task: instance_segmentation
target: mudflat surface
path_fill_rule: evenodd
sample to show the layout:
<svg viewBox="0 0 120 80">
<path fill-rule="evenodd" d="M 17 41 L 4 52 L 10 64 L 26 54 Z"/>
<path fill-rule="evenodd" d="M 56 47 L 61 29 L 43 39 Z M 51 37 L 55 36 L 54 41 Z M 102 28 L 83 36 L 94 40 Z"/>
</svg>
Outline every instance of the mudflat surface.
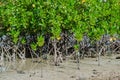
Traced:
<svg viewBox="0 0 120 80">
<path fill-rule="evenodd" d="M 111 55 L 113 56 L 109 56 L 103 57 L 101 59 L 101 64 L 102 65 L 98 66 L 98 62 L 97 62 L 96 58 L 86 58 L 82 60 L 80 60 L 80 64 L 79 65 L 80 69 L 79 70 L 77 69 L 78 67 L 76 63 L 76 61 L 68 59 L 69 60 L 65 61 L 58 66 L 53 66 L 52 63 L 47 62 L 41 63 L 34 63 L 29 59 L 24 62 L 20 62 L 20 61 L 12 66 L 11 68 L 11 65 L 7 71 L 0 72 L 0 80 L 120 80 L 120 59 L 116 59 L 116 56 L 120 56 L 120 55 Z"/>
</svg>

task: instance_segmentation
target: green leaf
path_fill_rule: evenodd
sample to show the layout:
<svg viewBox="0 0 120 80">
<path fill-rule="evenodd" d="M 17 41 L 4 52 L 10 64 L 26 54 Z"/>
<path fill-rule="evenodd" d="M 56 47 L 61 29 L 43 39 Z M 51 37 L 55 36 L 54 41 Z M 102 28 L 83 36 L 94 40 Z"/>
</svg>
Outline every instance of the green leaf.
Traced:
<svg viewBox="0 0 120 80">
<path fill-rule="evenodd" d="M 25 38 L 22 38 L 21 43 L 23 44 L 27 43 L 26 42 Z"/>
<path fill-rule="evenodd" d="M 60 37 L 61 30 L 60 27 L 59 27 L 55 26 L 57 27 L 52 27 L 51 33 L 52 32 L 54 38 L 56 38 Z"/>
<path fill-rule="evenodd" d="M 37 45 L 34 43 L 30 44 L 30 45 L 32 49 L 32 50 L 36 51 L 37 49 Z"/>
<path fill-rule="evenodd" d="M 18 38 L 14 37 L 13 40 L 13 41 L 16 45 L 18 41 Z"/>
<path fill-rule="evenodd" d="M 75 44 L 77 45 L 74 45 L 74 49 L 77 50 L 79 50 L 79 44 Z"/>
<path fill-rule="evenodd" d="M 41 47 L 42 46 L 44 45 L 44 38 L 41 34 L 41 36 L 38 36 L 37 39 L 37 45 Z"/>
</svg>

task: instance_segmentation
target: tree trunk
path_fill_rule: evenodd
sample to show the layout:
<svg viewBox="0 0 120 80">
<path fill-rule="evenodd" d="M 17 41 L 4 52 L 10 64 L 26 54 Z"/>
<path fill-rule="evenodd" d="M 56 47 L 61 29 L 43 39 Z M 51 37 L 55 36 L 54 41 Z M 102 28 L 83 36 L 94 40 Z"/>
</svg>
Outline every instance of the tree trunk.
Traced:
<svg viewBox="0 0 120 80">
<path fill-rule="evenodd" d="M 4 64 L 4 52 L 2 47 L 1 50 L 2 48 L 1 52 L 0 61 L 0 66 L 3 66 Z"/>
<path fill-rule="evenodd" d="M 80 60 L 79 62 L 80 58 L 80 54 L 79 51 L 76 51 L 76 55 L 77 65 L 78 71 L 80 68 Z"/>
<path fill-rule="evenodd" d="M 54 60 L 55 66 L 58 66 L 57 57 L 57 48 L 56 43 L 57 43 L 55 39 L 54 39 L 53 43 L 54 49 Z"/>
<path fill-rule="evenodd" d="M 100 56 L 102 52 L 103 48 L 104 47 L 102 47 L 99 52 L 98 55 L 98 66 L 100 66 Z"/>
</svg>

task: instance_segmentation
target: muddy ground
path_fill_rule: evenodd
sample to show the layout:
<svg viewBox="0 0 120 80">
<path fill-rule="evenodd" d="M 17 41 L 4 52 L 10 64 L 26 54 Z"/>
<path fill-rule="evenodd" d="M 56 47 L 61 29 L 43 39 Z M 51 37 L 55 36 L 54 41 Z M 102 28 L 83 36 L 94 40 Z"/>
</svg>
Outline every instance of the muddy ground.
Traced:
<svg viewBox="0 0 120 80">
<path fill-rule="evenodd" d="M 80 60 L 80 68 L 78 71 L 76 61 L 69 59 L 68 59 L 62 63 L 61 64 L 60 66 L 53 66 L 52 62 L 44 61 L 42 62 L 44 63 L 38 62 L 39 63 L 34 62 L 34 63 L 30 60 L 32 59 L 28 59 L 24 62 L 19 61 L 15 63 L 12 66 L 10 65 L 14 63 L 7 64 L 9 65 L 7 69 L 7 71 L 4 71 L 0 72 L 0 80 L 120 80 L 120 59 L 116 59 L 116 56 L 120 56 L 120 55 L 113 55 L 111 56 L 102 57 L 101 60 L 101 65 L 99 66 L 96 58 L 86 58 L 82 60 Z"/>
</svg>

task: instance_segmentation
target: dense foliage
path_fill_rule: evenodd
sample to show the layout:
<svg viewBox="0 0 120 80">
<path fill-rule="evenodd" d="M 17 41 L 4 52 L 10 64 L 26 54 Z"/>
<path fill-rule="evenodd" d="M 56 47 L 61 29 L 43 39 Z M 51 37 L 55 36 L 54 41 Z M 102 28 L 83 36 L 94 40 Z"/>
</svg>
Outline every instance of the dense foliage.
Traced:
<svg viewBox="0 0 120 80">
<path fill-rule="evenodd" d="M 6 35 L 11 36 L 12 40 L 14 44 L 18 45 L 18 43 L 25 44 L 29 44 L 34 51 L 35 51 L 40 47 L 48 43 L 46 37 L 46 35 L 50 37 L 47 38 L 51 40 L 58 40 L 56 41 L 64 40 L 62 41 L 66 40 L 60 37 L 62 37 L 62 33 L 66 34 L 67 31 L 68 41 L 72 39 L 69 38 L 69 36 L 74 36 L 71 38 L 75 38 L 76 41 L 72 40 L 71 44 L 77 41 L 77 44 L 71 46 L 75 46 L 75 49 L 80 47 L 79 44 L 83 39 L 84 41 L 84 35 L 88 36 L 92 42 L 100 40 L 103 35 L 108 34 L 111 36 L 118 35 L 120 34 L 120 0 L 1 0 L 0 3 L 0 36 Z M 65 42 L 63 42 L 66 46 Z"/>
</svg>

